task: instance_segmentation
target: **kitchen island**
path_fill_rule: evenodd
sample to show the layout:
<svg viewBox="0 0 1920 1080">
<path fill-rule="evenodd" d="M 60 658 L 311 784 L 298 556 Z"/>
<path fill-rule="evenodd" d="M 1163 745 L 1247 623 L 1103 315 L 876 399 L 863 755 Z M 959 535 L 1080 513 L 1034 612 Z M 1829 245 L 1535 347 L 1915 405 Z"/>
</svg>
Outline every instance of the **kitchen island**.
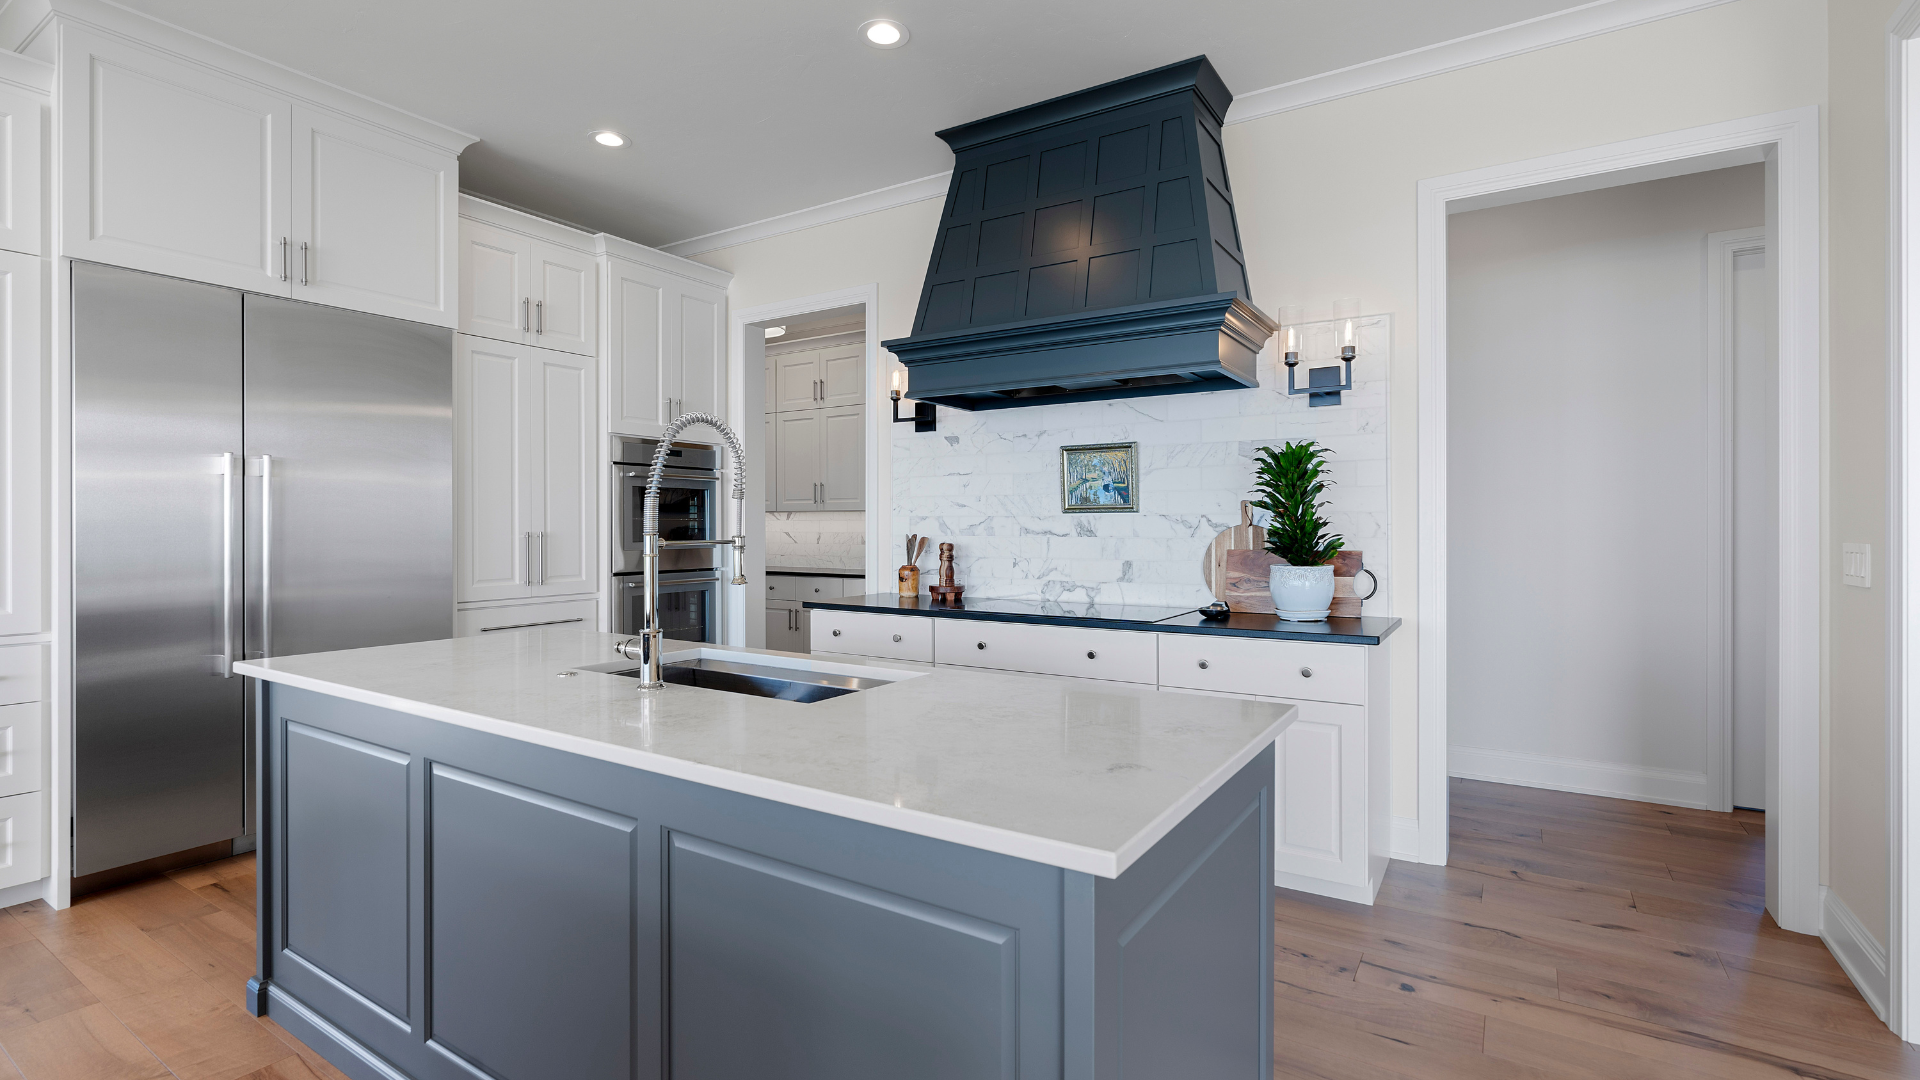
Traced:
<svg viewBox="0 0 1920 1080">
<path fill-rule="evenodd" d="M 1267 1076 L 1271 1068 L 1272 742 L 1294 715 L 1293 706 L 991 672 L 827 660 L 698 645 L 664 659 L 722 668 L 741 661 L 859 690 L 805 704 L 679 684 L 642 694 L 609 636 L 558 629 L 246 662 L 235 669 L 259 680 L 260 948 L 249 1000 L 355 1077 L 467 1078 L 624 1077 L 718 1078 Z"/>
</svg>

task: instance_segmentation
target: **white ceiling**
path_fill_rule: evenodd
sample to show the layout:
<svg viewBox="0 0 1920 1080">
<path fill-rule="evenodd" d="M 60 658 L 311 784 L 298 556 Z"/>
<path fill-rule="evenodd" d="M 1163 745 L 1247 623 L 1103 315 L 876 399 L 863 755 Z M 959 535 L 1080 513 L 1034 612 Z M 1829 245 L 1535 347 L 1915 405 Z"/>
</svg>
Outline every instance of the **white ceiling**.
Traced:
<svg viewBox="0 0 1920 1080">
<path fill-rule="evenodd" d="M 1238 94 L 1566 9 L 1568 0 L 1057 0 L 712 0 L 696 4 L 627 0 L 119 0 L 123 5 L 480 137 L 461 159 L 463 188 L 649 245 L 669 243 L 941 172 L 951 167 L 951 155 L 933 131 L 1203 53 Z M 875 17 L 894 18 L 910 28 L 910 43 L 894 50 L 871 49 L 856 37 L 858 24 Z M 634 143 L 623 150 L 597 148 L 586 135 L 598 127 L 623 131 Z"/>
</svg>

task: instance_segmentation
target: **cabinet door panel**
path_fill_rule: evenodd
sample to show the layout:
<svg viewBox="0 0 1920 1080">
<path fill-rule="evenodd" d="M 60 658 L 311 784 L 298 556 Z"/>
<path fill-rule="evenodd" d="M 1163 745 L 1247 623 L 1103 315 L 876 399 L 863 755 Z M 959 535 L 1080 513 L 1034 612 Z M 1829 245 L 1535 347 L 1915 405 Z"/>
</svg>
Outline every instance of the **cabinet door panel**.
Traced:
<svg viewBox="0 0 1920 1080">
<path fill-rule="evenodd" d="M 40 339 L 40 259 L 30 255 L 0 251 L 0 417 L 5 458 L 0 464 L 0 635 L 39 632 L 45 628 L 45 588 L 42 453 L 43 419 L 45 408 Z"/>
<path fill-rule="evenodd" d="M 817 410 L 776 415 L 778 454 L 776 510 L 781 511 L 808 511 L 821 509 L 819 498 L 824 449 L 823 414 Z"/>
<path fill-rule="evenodd" d="M 1361 886 L 1368 880 L 1367 795 L 1367 714 L 1364 706 L 1297 700 L 1300 715 L 1276 741 L 1276 871 Z"/>
<path fill-rule="evenodd" d="M 46 877 L 46 850 L 43 811 L 44 793 L 36 791 L 0 799 L 0 889 Z"/>
<path fill-rule="evenodd" d="M 819 361 L 820 377 L 823 381 L 823 396 L 821 404 L 830 408 L 864 403 L 865 345 L 856 344 L 837 347 L 821 351 Z"/>
<path fill-rule="evenodd" d="M 410 144 L 330 113 L 307 107 L 294 108 L 291 261 L 293 298 L 449 327 L 455 325 L 456 228 L 457 158 Z"/>
<path fill-rule="evenodd" d="M 41 114 L 48 101 L 44 96 L 9 87 L 0 87 L 0 249 L 39 255 L 43 249 L 41 230 Z"/>
<path fill-rule="evenodd" d="M 597 339 L 598 301 L 597 268 L 592 255 L 550 243 L 535 241 L 532 250 L 533 274 L 533 298 L 536 304 L 533 343 L 542 347 L 590 356 L 594 354 Z"/>
<path fill-rule="evenodd" d="M 534 545 L 536 563 L 528 595 L 566 595 L 592 591 L 598 586 L 593 568 L 597 484 L 600 473 L 596 459 L 592 360 L 536 348 L 532 362 L 530 446 L 533 472 L 531 527 L 539 534 Z"/>
<path fill-rule="evenodd" d="M 610 425 L 613 432 L 634 435 L 658 435 L 667 423 L 664 400 L 668 393 L 663 371 L 664 323 L 667 293 L 665 277 L 623 260 L 609 260 L 609 302 Z"/>
<path fill-rule="evenodd" d="M 821 411 L 823 453 L 821 510 L 864 510 L 864 407 L 856 405 Z"/>
<path fill-rule="evenodd" d="M 68 24 L 61 28 L 62 213 L 59 254 L 262 293 L 288 295 L 281 241 L 289 236 L 290 101 L 127 43 L 105 39 Z"/>
<path fill-rule="evenodd" d="M 525 594 L 529 548 L 526 535 L 532 529 L 526 519 L 528 474 L 521 464 L 519 449 L 524 443 L 526 369 L 529 347 L 464 336 L 457 338 L 455 384 L 458 600 L 465 601 L 514 598 Z"/>
<path fill-rule="evenodd" d="M 0 706 L 0 797 L 41 789 L 43 785 L 41 765 L 43 734 L 45 728 L 44 707 L 39 701 Z"/>
<path fill-rule="evenodd" d="M 816 351 L 781 354 L 772 359 L 773 378 L 770 390 L 773 410 L 779 413 L 820 408 L 819 389 L 820 368 Z"/>
<path fill-rule="evenodd" d="M 683 291 L 679 298 L 679 388 L 674 395 L 680 399 L 678 412 L 697 412 L 720 416 L 725 407 L 724 311 L 722 294 L 707 295 L 692 291 Z"/>
<path fill-rule="evenodd" d="M 461 305 L 459 327 L 462 332 L 498 340 L 521 342 L 527 338 L 528 305 L 531 297 L 531 242 L 526 237 L 464 218 L 459 223 Z"/>
</svg>

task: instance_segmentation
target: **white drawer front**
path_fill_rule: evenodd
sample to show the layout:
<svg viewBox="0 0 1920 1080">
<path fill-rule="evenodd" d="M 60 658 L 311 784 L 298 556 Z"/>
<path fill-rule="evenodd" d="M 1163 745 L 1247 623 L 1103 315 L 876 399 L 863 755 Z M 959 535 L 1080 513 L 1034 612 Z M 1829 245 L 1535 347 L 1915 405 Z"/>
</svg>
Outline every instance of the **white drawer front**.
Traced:
<svg viewBox="0 0 1920 1080">
<path fill-rule="evenodd" d="M 831 599 L 837 599 L 844 595 L 843 579 L 836 576 L 808 576 L 794 579 L 797 583 L 795 598 L 801 601 Z"/>
<path fill-rule="evenodd" d="M 933 619 L 927 617 L 884 615 L 811 608 L 810 649 L 815 653 L 843 653 L 928 663 L 934 661 Z"/>
<path fill-rule="evenodd" d="M 43 700 L 43 665 L 44 647 L 38 644 L 0 647 L 0 705 Z"/>
<path fill-rule="evenodd" d="M 598 631 L 598 602 L 592 598 L 558 602 L 513 605 L 481 609 L 464 609 L 455 613 L 455 636 L 478 636 L 532 629 L 559 627 L 590 632 Z"/>
<path fill-rule="evenodd" d="M 799 578 L 786 575 L 766 574 L 765 579 L 765 595 L 768 600 L 796 600 Z"/>
<path fill-rule="evenodd" d="M 1366 703 L 1365 646 L 1267 640 L 1191 634 L 1160 634 L 1160 685 L 1229 693 L 1357 704 Z"/>
<path fill-rule="evenodd" d="M 38 791 L 0 798 L 0 889 L 46 877 L 44 823 L 42 806 L 44 795 Z"/>
<path fill-rule="evenodd" d="M 939 664 L 1080 677 L 1152 685 L 1156 680 L 1156 634 L 1052 625 L 963 620 L 942 620 L 935 632 L 935 662 Z"/>
<path fill-rule="evenodd" d="M 42 789 L 42 733 L 45 725 L 43 705 L 37 702 L 0 706 L 0 797 Z"/>
</svg>

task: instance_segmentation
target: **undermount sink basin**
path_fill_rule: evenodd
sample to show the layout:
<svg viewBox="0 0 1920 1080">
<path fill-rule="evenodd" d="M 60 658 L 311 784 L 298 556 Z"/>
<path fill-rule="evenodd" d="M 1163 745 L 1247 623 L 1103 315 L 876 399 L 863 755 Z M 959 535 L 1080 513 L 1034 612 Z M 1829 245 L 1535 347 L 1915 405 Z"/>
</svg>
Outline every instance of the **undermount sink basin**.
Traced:
<svg viewBox="0 0 1920 1080">
<path fill-rule="evenodd" d="M 667 683 L 732 693 L 806 703 L 824 700 L 887 684 L 886 680 L 794 668 L 752 664 L 709 658 L 696 658 L 662 665 L 662 677 Z M 644 678 L 644 668 L 639 666 L 595 665 L 607 674 L 635 678 Z"/>
</svg>

